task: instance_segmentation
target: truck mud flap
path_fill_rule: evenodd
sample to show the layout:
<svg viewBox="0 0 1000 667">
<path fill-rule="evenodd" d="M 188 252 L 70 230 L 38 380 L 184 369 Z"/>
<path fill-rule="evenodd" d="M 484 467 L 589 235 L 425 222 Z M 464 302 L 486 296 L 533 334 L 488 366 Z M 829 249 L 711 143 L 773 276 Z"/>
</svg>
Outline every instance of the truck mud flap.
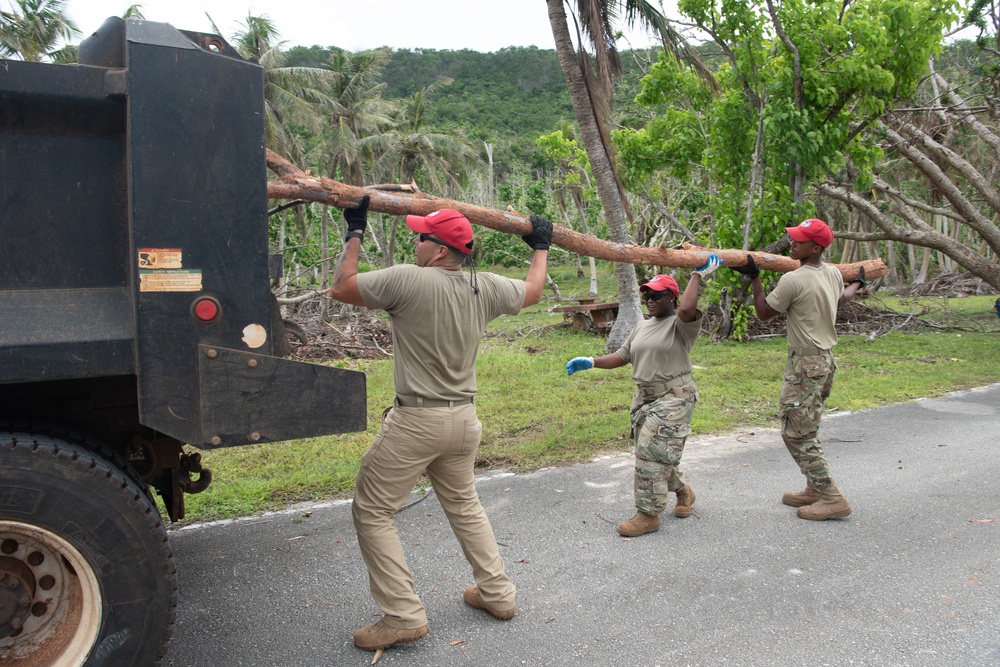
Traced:
<svg viewBox="0 0 1000 667">
<path fill-rule="evenodd" d="M 202 443 L 193 443 L 205 448 L 231 446 L 256 442 L 280 441 L 329 434 L 366 430 L 366 379 L 364 373 L 208 345 L 199 345 L 200 404 Z"/>
</svg>

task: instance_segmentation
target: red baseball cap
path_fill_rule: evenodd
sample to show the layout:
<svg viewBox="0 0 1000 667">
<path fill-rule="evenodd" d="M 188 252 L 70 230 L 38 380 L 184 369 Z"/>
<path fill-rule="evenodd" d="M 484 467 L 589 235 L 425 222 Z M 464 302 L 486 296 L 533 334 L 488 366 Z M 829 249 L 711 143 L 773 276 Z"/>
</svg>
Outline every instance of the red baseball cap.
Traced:
<svg viewBox="0 0 1000 667">
<path fill-rule="evenodd" d="M 812 241 L 824 248 L 828 247 L 833 241 L 834 237 L 832 231 L 826 223 L 822 220 L 813 218 L 805 220 L 797 226 L 786 228 L 786 231 L 793 240 L 799 242 Z"/>
<path fill-rule="evenodd" d="M 667 275 L 659 274 L 646 283 L 642 284 L 639 288 L 641 292 L 650 291 L 664 291 L 668 290 L 672 292 L 679 298 L 680 294 L 678 284 L 675 279 Z"/>
<path fill-rule="evenodd" d="M 465 216 L 455 210 L 447 209 L 441 209 L 426 216 L 406 215 L 406 222 L 409 228 L 415 232 L 433 234 L 452 248 L 467 255 L 471 254 L 473 245 L 473 233 L 471 224 Z"/>
</svg>

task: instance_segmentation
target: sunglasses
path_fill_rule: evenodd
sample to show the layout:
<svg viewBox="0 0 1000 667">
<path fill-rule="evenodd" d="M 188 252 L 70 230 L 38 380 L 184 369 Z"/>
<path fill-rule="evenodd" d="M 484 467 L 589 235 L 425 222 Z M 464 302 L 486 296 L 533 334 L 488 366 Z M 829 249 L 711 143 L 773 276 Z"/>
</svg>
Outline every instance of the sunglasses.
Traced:
<svg viewBox="0 0 1000 667">
<path fill-rule="evenodd" d="M 644 301 L 656 301 L 665 298 L 669 294 L 673 293 L 668 291 L 657 292 L 651 291 L 647 291 L 644 295 Z"/>
<path fill-rule="evenodd" d="M 418 237 L 420 242 L 430 241 L 439 245 L 451 248 L 448 244 L 438 239 L 433 237 L 429 234 L 425 233 L 420 233 Z"/>
</svg>

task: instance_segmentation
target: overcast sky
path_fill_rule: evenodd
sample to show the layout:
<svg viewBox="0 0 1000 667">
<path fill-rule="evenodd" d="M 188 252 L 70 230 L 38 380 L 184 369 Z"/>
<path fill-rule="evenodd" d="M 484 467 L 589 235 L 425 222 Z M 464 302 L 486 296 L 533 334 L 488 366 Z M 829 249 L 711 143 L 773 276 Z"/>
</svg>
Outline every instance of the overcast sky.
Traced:
<svg viewBox="0 0 1000 667">
<path fill-rule="evenodd" d="M 110 16 L 121 16 L 131 4 L 141 4 L 143 14 L 147 20 L 169 23 L 178 29 L 212 32 L 206 10 L 225 38 L 229 39 L 248 15 L 270 17 L 286 46 L 336 46 L 354 51 L 384 46 L 396 48 L 471 49 L 483 52 L 493 52 L 508 46 L 536 46 L 543 49 L 554 49 L 545 0 L 504 0 L 489 2 L 477 0 L 205 0 L 67 0 L 67 12 L 85 37 L 93 32 Z M 643 47 L 652 42 L 641 33 L 629 33 L 629 42 L 621 41 L 618 48 Z"/>
</svg>

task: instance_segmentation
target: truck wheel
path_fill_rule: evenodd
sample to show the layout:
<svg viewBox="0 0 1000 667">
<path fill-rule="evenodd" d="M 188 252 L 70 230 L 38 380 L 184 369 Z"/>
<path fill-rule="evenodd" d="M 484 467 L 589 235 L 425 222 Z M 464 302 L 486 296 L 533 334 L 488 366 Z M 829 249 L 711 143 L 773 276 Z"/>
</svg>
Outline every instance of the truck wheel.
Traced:
<svg viewBox="0 0 1000 667">
<path fill-rule="evenodd" d="M 156 504 L 148 485 L 142 477 L 128 461 L 125 456 L 107 445 L 102 441 L 83 432 L 68 428 L 59 424 L 33 420 L 13 420 L 5 418 L 0 418 L 0 433 L 29 433 L 36 436 L 43 436 L 60 441 L 72 444 L 79 445 L 109 462 L 118 470 L 124 473 L 142 489 L 153 504 Z"/>
<path fill-rule="evenodd" d="M 45 665 L 158 665 L 165 653 L 175 615 L 177 591 L 172 555 L 159 513 L 139 486 L 102 458 L 80 446 L 46 436 L 21 433 L 0 433 L 0 661 L 6 667 Z"/>
</svg>

